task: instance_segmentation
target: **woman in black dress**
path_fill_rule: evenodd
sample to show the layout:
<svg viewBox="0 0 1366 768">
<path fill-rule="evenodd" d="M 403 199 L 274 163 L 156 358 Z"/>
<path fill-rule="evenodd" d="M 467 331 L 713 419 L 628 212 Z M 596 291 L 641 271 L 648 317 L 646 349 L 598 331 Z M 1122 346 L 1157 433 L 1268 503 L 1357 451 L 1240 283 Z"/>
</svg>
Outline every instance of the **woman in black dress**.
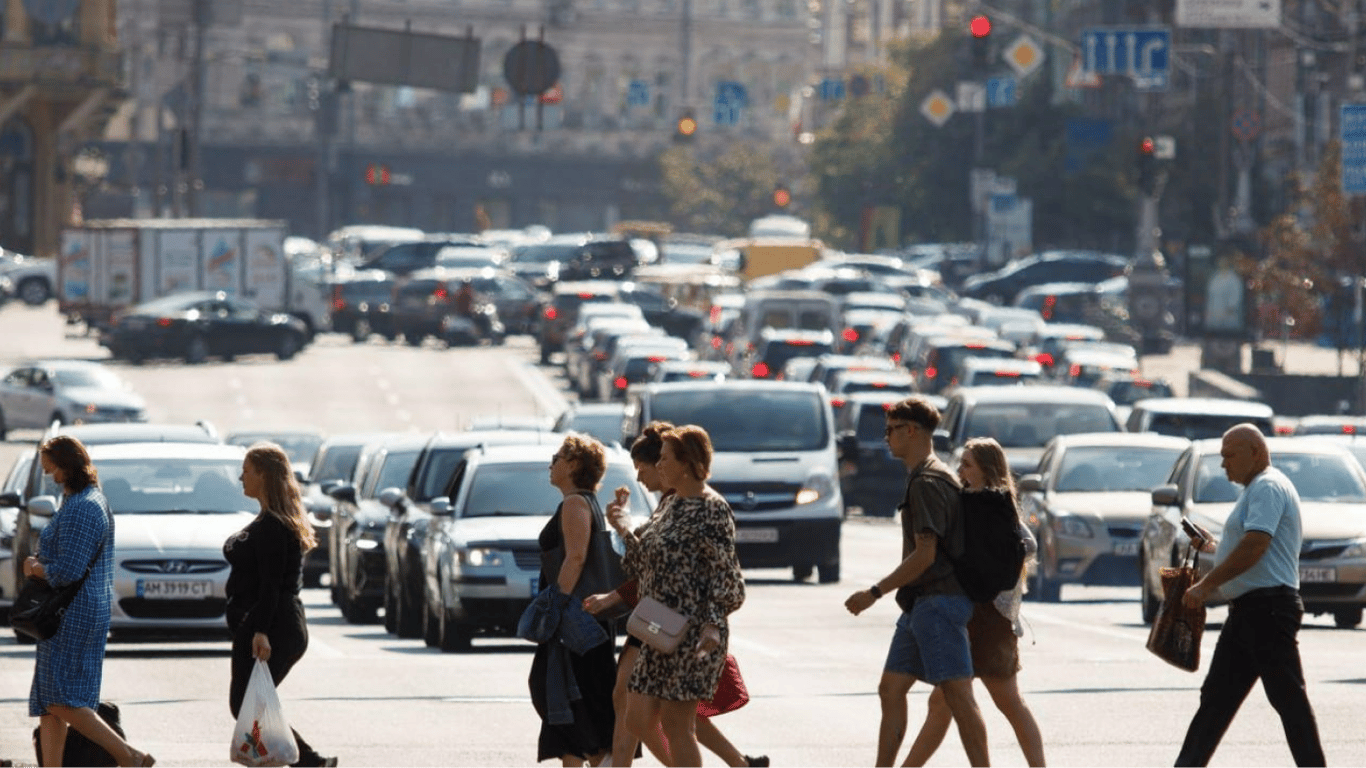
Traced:
<svg viewBox="0 0 1366 768">
<path fill-rule="evenodd" d="M 256 660 L 266 661 L 276 686 L 302 657 L 309 643 L 304 609 L 299 598 L 304 554 L 318 543 L 306 516 L 287 454 L 277 444 L 260 443 L 247 450 L 241 474 L 244 495 L 260 503 L 260 515 L 225 543 L 223 552 L 231 568 L 226 586 L 228 626 L 232 634 L 230 708 L 235 719 L 239 714 Z M 336 757 L 322 757 L 294 731 L 300 755 L 296 766 L 337 766 Z"/>
<path fill-rule="evenodd" d="M 557 639 L 537 646 L 529 679 L 532 701 L 543 722 L 539 732 L 537 761 L 559 758 L 564 766 L 596 765 L 611 751 L 615 718 L 612 692 L 616 674 L 613 642 L 603 642 L 581 655 L 569 652 L 569 667 L 582 698 L 571 702 L 572 723 L 552 724 L 546 686 L 551 668 L 551 654 L 559 652 Z M 606 471 L 606 451 L 602 444 L 588 436 L 570 432 L 551 461 L 550 481 L 565 497 L 540 534 L 539 543 L 543 555 L 563 547 L 563 560 L 556 573 L 544 568 L 540 583 L 554 586 L 576 603 L 586 596 L 579 580 L 590 557 L 596 555 L 589 548 L 602 546 L 602 537 L 593 534 L 606 530 L 606 521 L 595 494 Z M 612 630 L 604 624 L 609 638 Z"/>
</svg>

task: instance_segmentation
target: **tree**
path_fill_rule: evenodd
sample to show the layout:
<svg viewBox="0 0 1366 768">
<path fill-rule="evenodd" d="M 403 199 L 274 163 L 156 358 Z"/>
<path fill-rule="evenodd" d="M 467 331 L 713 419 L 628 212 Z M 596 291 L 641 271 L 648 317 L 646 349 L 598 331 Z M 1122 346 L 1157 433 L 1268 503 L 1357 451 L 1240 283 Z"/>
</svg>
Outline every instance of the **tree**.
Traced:
<svg viewBox="0 0 1366 768">
<path fill-rule="evenodd" d="M 669 204 L 672 223 L 681 230 L 738 236 L 744 234 L 753 219 L 776 212 L 772 194 L 779 185 L 791 191 L 793 201 L 788 209 L 800 209 L 801 187 L 793 181 L 803 176 L 792 153 L 775 146 L 743 141 L 729 144 L 718 154 L 712 156 L 692 146 L 673 146 L 661 155 L 660 163 L 663 191 Z"/>
</svg>

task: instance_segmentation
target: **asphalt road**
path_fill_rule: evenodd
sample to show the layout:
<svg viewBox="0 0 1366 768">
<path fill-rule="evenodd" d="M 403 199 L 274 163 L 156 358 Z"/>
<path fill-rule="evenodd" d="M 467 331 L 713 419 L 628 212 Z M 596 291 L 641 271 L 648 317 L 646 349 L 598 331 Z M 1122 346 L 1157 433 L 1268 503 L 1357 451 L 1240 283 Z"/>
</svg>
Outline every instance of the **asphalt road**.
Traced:
<svg viewBox="0 0 1366 768">
<path fill-rule="evenodd" d="M 538 722 L 526 693 L 532 646 L 514 639 L 478 639 L 472 653 L 447 654 L 385 634 L 379 625 L 347 625 L 321 589 L 305 592 L 311 636 L 309 653 L 280 688 L 289 719 L 311 742 L 346 765 L 533 765 Z M 457 429 L 479 414 L 548 415 L 561 403 L 551 369 L 535 366 L 535 347 L 517 339 L 506 349 L 448 350 L 377 344 L 359 346 L 328 336 L 292 361 L 248 357 L 234 364 L 116 366 L 151 403 L 155 420 L 210 419 L 221 429 L 305 424 L 338 431 Z M 770 754 L 775 765 L 856 765 L 873 761 L 879 708 L 875 687 L 897 611 L 888 599 L 856 619 L 842 608 L 848 593 L 886 574 L 898 559 L 900 531 L 888 521 L 851 520 L 843 529 L 843 583 L 833 585 L 793 584 L 782 570 L 747 570 L 747 603 L 733 618 L 733 647 L 753 698 L 747 707 L 716 722 L 744 752 Z M 1020 686 L 1041 725 L 1051 765 L 1170 765 L 1197 701 L 1200 677 L 1167 666 L 1144 650 L 1147 628 L 1140 624 L 1136 588 L 1067 587 L 1059 604 L 1026 603 Z M 103 696 L 120 703 L 130 738 L 165 765 L 226 765 L 231 722 L 226 703 L 228 668 L 226 641 L 110 643 Z M 1300 639 L 1310 691 L 1331 763 L 1366 764 L 1366 738 L 1360 727 L 1362 631 L 1333 630 L 1328 617 L 1310 619 Z M 104 358 L 91 339 L 66 336 L 51 307 L 36 310 L 13 305 L 0 309 L 0 363 L 41 355 Z M 26 703 L 33 651 L 0 632 L 0 757 L 32 763 Z M 1252 693 L 1216 756 L 1216 765 L 1282 765 L 1291 762 L 1277 718 L 1260 693 Z M 979 687 L 995 762 L 1005 765 L 1024 764 L 1010 729 Z M 38 433 L 16 433 L 0 447 L 0 468 L 35 441 Z M 932 763 L 959 766 L 966 761 L 952 732 Z M 1214 609 L 1203 655 L 1207 665 L 1223 611 Z M 911 723 L 923 714 L 925 689 L 912 692 Z"/>
</svg>

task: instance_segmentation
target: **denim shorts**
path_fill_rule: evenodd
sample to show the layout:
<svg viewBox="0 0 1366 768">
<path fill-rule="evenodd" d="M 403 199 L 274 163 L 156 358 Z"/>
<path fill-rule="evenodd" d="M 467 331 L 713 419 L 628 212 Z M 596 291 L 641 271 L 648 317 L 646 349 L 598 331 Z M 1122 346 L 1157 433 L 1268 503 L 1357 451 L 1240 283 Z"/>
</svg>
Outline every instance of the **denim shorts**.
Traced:
<svg viewBox="0 0 1366 768">
<path fill-rule="evenodd" d="M 898 619 L 884 671 L 908 675 L 932 684 L 973 676 L 973 670 L 967 625 L 975 609 L 970 599 L 962 595 L 933 595 L 918 597 L 912 612 L 903 614 Z"/>
</svg>

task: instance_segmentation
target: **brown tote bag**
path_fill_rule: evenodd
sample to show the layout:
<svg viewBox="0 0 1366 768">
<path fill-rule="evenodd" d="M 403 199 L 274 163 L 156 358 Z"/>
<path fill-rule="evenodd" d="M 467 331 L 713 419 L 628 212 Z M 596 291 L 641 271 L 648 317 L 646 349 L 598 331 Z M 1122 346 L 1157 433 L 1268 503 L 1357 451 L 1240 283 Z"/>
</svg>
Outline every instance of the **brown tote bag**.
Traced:
<svg viewBox="0 0 1366 768">
<path fill-rule="evenodd" d="M 1192 673 L 1199 668 L 1200 646 L 1206 619 L 1206 610 L 1203 604 L 1194 609 L 1186 607 L 1183 600 L 1186 592 L 1198 578 L 1199 551 L 1189 547 L 1181 566 L 1161 568 L 1161 577 L 1164 596 L 1147 642 L 1147 649 L 1168 663 Z M 1192 550 L 1195 558 L 1190 563 Z"/>
</svg>

